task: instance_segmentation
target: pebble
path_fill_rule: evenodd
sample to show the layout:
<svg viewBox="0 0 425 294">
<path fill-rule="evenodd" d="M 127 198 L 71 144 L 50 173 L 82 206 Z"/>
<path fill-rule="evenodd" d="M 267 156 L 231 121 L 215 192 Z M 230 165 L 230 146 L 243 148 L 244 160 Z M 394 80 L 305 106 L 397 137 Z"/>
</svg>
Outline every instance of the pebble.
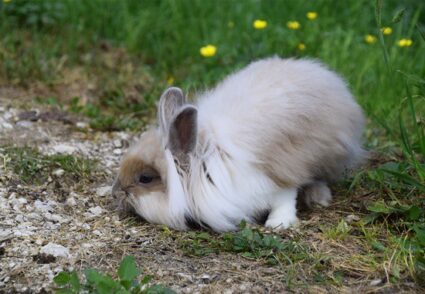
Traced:
<svg viewBox="0 0 425 294">
<path fill-rule="evenodd" d="M 53 243 L 52 244 L 51 242 L 46 245 L 42 247 L 40 252 L 48 255 L 52 255 L 55 257 L 62 257 L 67 258 L 70 256 L 69 249 L 61 245 Z"/>
<path fill-rule="evenodd" d="M 117 148 L 113 150 L 113 153 L 116 155 L 121 155 L 122 154 L 122 150 L 118 148 Z"/>
<path fill-rule="evenodd" d="M 57 169 L 55 170 L 54 170 L 52 174 L 55 176 L 60 177 L 64 175 L 65 171 L 66 170 L 61 169 Z"/>
<path fill-rule="evenodd" d="M 47 212 L 43 215 L 47 220 L 57 223 L 63 223 L 68 221 L 59 215 L 57 214 L 52 214 L 48 212 Z"/>
<path fill-rule="evenodd" d="M 350 223 L 354 221 L 359 221 L 360 219 L 360 217 L 356 215 L 351 214 L 347 216 L 346 217 L 345 219 L 347 223 Z"/>
<path fill-rule="evenodd" d="M 94 230 L 93 233 L 94 234 L 98 236 L 102 236 L 103 234 L 98 230 Z"/>
<path fill-rule="evenodd" d="M 70 196 L 71 197 L 68 197 L 65 203 L 67 204 L 65 205 L 71 206 L 75 206 L 77 203 L 74 197 Z"/>
<path fill-rule="evenodd" d="M 189 274 L 183 273 L 177 273 L 176 275 L 185 279 L 186 280 L 191 281 L 189 282 L 193 283 L 193 279 L 192 278 Z M 163 274 L 161 271 L 161 276 L 162 278 Z"/>
<path fill-rule="evenodd" d="M 18 121 L 16 124 L 17 126 L 25 128 L 32 128 L 33 124 L 31 121 L 28 121 L 24 120 L 22 121 Z"/>
<path fill-rule="evenodd" d="M 0 130 L 1 128 L 6 129 L 13 129 L 13 125 L 7 122 L 0 122 Z"/>
<path fill-rule="evenodd" d="M 77 128 L 85 129 L 89 127 L 88 123 L 84 122 L 77 122 L 76 125 Z"/>
<path fill-rule="evenodd" d="M 374 279 L 376 280 L 372 280 L 370 283 L 370 286 L 377 286 L 383 283 L 383 279 Z"/>
<path fill-rule="evenodd" d="M 54 145 L 53 149 L 55 153 L 68 154 L 72 154 L 76 152 L 77 150 L 77 148 L 73 146 L 65 144 L 59 144 L 55 146 Z"/>
<path fill-rule="evenodd" d="M 90 230 L 91 229 L 90 225 L 85 223 L 86 224 L 82 224 L 81 227 L 86 230 Z"/>
<path fill-rule="evenodd" d="M 97 207 L 93 207 L 89 209 L 89 212 L 94 216 L 100 216 L 98 215 L 102 214 L 103 210 L 100 206 L 95 206 Z"/>
<path fill-rule="evenodd" d="M 117 148 L 122 148 L 123 144 L 122 146 L 122 141 L 118 139 L 117 139 L 113 141 L 113 145 Z"/>
<path fill-rule="evenodd" d="M 111 193 L 112 187 L 110 186 L 103 186 L 96 189 L 96 194 L 101 197 L 103 197 L 107 195 L 110 195 Z"/>
<path fill-rule="evenodd" d="M 203 274 L 201 277 L 201 280 L 205 283 L 209 283 L 212 279 L 211 275 L 207 274 Z"/>
<path fill-rule="evenodd" d="M 52 203 L 51 201 L 47 202 L 43 202 L 39 200 L 37 200 L 34 202 L 34 206 L 36 210 L 45 212 L 53 210 L 50 204 Z"/>
</svg>

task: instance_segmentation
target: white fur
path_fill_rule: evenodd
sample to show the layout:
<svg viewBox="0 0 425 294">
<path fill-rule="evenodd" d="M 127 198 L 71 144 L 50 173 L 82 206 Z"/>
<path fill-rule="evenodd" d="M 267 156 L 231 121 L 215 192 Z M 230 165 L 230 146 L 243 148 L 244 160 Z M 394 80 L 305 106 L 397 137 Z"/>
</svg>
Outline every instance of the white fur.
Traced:
<svg viewBox="0 0 425 294">
<path fill-rule="evenodd" d="M 277 194 L 275 194 L 272 200 L 272 206 L 273 208 L 265 224 L 268 227 L 275 229 L 286 229 L 297 222 L 296 207 L 297 189 L 292 188 L 290 189 L 286 189 L 281 191 Z"/>
<path fill-rule="evenodd" d="M 346 170 L 357 164 L 364 154 L 361 144 L 361 135 L 364 124 L 362 111 L 350 94 L 344 82 L 339 76 L 316 61 L 285 59 L 275 57 L 255 62 L 227 78 L 214 89 L 201 95 L 195 105 L 198 110 L 198 138 L 195 150 L 189 154 L 189 170 L 179 177 L 170 150 L 163 151 L 167 161 L 168 175 L 167 182 L 167 194 L 169 209 L 154 209 L 164 204 L 163 197 L 151 197 L 138 204 L 149 206 L 140 214 L 149 220 L 145 213 L 165 214 L 154 220 L 179 229 L 186 229 L 183 215 L 189 213 L 192 219 L 205 223 L 216 231 L 234 230 L 242 219 L 253 222 L 255 215 L 263 210 L 271 210 L 266 226 L 286 228 L 297 221 L 295 204 L 298 188 L 314 183 L 319 177 L 323 185 L 311 190 L 315 193 L 310 200 L 326 205 L 330 200 L 330 193 L 325 183 L 338 178 Z M 162 140 L 169 135 L 159 132 Z"/>
</svg>

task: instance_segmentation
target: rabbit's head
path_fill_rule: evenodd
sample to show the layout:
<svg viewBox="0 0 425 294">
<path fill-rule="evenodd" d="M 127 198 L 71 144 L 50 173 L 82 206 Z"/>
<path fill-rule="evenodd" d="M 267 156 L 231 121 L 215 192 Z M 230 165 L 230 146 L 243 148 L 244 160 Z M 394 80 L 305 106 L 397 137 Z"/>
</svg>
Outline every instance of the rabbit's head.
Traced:
<svg viewBox="0 0 425 294">
<path fill-rule="evenodd" d="M 112 194 L 121 206 L 130 208 L 148 221 L 154 223 L 164 224 L 177 229 L 186 229 L 185 218 L 188 209 L 186 203 L 184 182 L 183 178 L 188 173 L 190 157 L 196 145 L 197 137 L 197 109 L 193 106 L 186 104 L 183 92 L 178 88 L 170 88 L 162 94 L 158 106 L 158 127 L 150 129 L 143 134 L 138 142 L 123 156 L 118 176 L 114 184 Z M 168 195 L 173 195 L 171 200 Z"/>
</svg>

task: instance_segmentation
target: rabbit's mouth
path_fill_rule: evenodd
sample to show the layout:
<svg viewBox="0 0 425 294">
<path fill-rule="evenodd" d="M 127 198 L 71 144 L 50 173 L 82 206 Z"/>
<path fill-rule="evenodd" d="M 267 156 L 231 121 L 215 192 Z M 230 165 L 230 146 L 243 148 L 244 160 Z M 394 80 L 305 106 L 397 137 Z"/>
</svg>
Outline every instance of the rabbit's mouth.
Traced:
<svg viewBox="0 0 425 294">
<path fill-rule="evenodd" d="M 121 191 L 121 192 L 113 194 L 114 202 L 114 206 L 118 212 L 122 213 L 135 213 L 135 211 L 134 206 L 128 193 L 124 191 Z"/>
</svg>

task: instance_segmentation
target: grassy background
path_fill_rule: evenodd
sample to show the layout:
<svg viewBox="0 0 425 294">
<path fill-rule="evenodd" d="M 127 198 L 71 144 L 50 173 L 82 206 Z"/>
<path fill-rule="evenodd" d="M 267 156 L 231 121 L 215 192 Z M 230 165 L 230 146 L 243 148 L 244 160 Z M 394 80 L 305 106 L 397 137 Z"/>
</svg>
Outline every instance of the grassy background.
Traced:
<svg viewBox="0 0 425 294">
<path fill-rule="evenodd" d="M 327 1 L 323 0 L 273 1 L 246 0 L 242 1 L 167 1 L 111 0 L 13 1 L 0 3 L 0 86 L 29 90 L 43 88 L 35 102 L 48 104 L 85 115 L 90 119 L 92 127 L 101 130 L 137 130 L 152 117 L 156 100 L 167 85 L 174 84 L 192 93 L 211 86 L 227 74 L 259 58 L 276 54 L 285 57 L 303 57 L 318 58 L 343 75 L 369 118 L 369 126 L 365 134 L 367 147 L 372 150 L 372 159 L 369 165 L 336 188 L 353 199 L 360 195 L 370 195 L 366 206 L 355 211 L 367 216 L 354 224 L 348 224 L 342 219 L 333 224 L 326 224 L 320 229 L 329 242 L 357 244 L 360 251 L 344 260 L 355 267 L 361 264 L 371 272 L 384 271 L 392 282 L 409 279 L 422 284 L 425 270 L 425 227 L 424 223 L 425 167 L 424 104 L 425 82 L 424 1 L 375 1 L 365 0 Z M 198 50 L 207 43 L 217 46 L 217 54 L 210 58 L 201 57 Z M 77 95 L 64 86 L 77 84 L 91 95 Z M 263 30 L 255 30 L 252 26 L 254 19 L 265 19 L 269 25 Z M 291 30 L 285 25 L 289 21 L 298 21 L 301 25 L 300 30 Z M 398 41 L 403 38 L 411 39 L 413 43 L 408 47 L 398 47 Z M 313 22 L 305 17 L 308 11 L 318 12 L 318 17 Z M 392 27 L 391 35 L 380 35 L 380 27 Z M 366 43 L 364 37 L 369 34 L 376 36 L 376 43 Z M 333 269 L 327 278 L 332 278 L 339 269 Z M 397 20 L 393 17 L 401 11 L 405 11 Z M 305 43 L 305 51 L 298 48 L 300 43 Z M 352 209 L 348 199 L 346 211 Z"/>
<path fill-rule="evenodd" d="M 420 12 L 423 7 L 422 1 L 384 1 L 382 13 L 382 26 L 392 26 L 393 34 L 384 37 L 393 71 L 389 72 L 384 61 L 379 41 L 369 45 L 363 40 L 366 34 L 379 35 L 374 12 L 374 0 L 352 1 L 261 1 L 255 0 L 239 1 L 117 1 L 111 0 L 71 1 L 13 1 L 2 4 L 0 28 L 1 36 L 0 50 L 1 74 L 9 79 L 25 83 L 30 79 L 40 79 L 51 81 L 57 79 L 58 64 L 94 67 L 92 55 L 100 47 L 124 48 L 130 54 L 137 67 L 153 73 L 152 89 L 156 94 L 163 89 L 165 81 L 172 77 L 177 85 L 189 89 L 200 89 L 211 85 L 230 72 L 245 65 L 255 59 L 276 54 L 285 57 L 311 57 L 320 59 L 345 76 L 358 99 L 369 114 L 386 118 L 399 103 L 404 94 L 404 76 L 394 73 L 394 69 L 425 76 L 425 46 L 415 26 L 425 19 Z M 199 49 L 206 44 L 212 44 L 218 47 L 217 55 L 209 60 L 200 56 Z M 264 30 L 253 30 L 252 23 L 256 18 L 268 21 L 268 27 Z M 400 48 L 395 43 L 402 38 L 413 38 L 413 46 Z M 406 8 L 405 16 L 396 25 L 390 21 L 401 8 Z M 300 30 L 291 30 L 286 27 L 286 21 L 297 20 L 301 25 Z M 308 11 L 318 12 L 318 18 L 311 22 L 305 17 Z M 300 42 L 306 44 L 306 50 L 301 51 L 296 48 Z"/>
</svg>

